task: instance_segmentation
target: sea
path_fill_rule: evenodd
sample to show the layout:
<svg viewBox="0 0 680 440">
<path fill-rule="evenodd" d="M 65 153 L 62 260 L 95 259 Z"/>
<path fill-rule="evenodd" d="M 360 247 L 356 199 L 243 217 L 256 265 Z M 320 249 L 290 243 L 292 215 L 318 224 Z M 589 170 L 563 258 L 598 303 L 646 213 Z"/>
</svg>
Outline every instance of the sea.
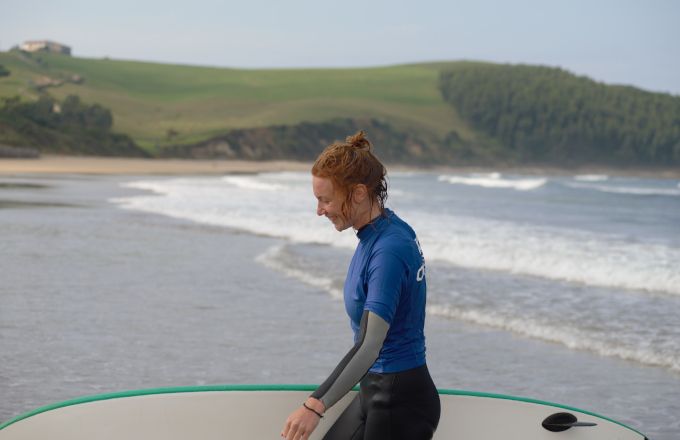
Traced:
<svg viewBox="0 0 680 440">
<path fill-rule="evenodd" d="M 339 233 L 326 218 L 317 216 L 309 173 L 276 173 L 167 177 L 150 176 L 24 175 L 0 177 L 0 422 L 44 405 L 86 395 L 147 388 L 215 384 L 313 384 L 322 382 L 352 345 L 352 334 L 342 301 L 342 285 L 357 239 L 352 229 Z M 622 422 L 656 440 L 680 439 L 680 181 L 599 174 L 524 175 L 506 172 L 471 173 L 414 171 L 389 173 L 387 205 L 415 229 L 426 259 L 428 288 L 426 333 L 428 366 L 438 387 L 534 398 L 588 410 Z"/>
</svg>

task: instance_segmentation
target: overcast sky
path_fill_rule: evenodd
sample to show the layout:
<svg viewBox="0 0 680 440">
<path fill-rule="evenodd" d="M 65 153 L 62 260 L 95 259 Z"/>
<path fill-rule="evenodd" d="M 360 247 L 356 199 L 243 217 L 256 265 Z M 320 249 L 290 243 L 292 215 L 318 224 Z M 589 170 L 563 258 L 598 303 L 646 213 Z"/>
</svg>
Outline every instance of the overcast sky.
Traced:
<svg viewBox="0 0 680 440">
<path fill-rule="evenodd" d="M 229 1 L 207 0 L 108 0 L 0 0 L 0 50 L 5 50 L 26 40 L 48 39 L 70 45 L 74 56 L 86 57 L 143 60 L 187 64 L 239 67 L 338 67 L 386 65 L 427 61 L 464 59 L 557 66 L 607 83 L 628 84 L 649 90 L 680 94 L 680 1 L 672 0 L 567 0 L 447 1 L 423 0 L 402 1 L 340 0 L 251 0 Z"/>
</svg>

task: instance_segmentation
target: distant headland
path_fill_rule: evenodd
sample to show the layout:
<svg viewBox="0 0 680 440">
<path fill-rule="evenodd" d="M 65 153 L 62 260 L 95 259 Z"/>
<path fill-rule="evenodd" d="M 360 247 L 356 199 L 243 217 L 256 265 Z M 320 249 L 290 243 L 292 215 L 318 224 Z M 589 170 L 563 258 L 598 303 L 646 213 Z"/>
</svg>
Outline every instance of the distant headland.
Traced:
<svg viewBox="0 0 680 440">
<path fill-rule="evenodd" d="M 48 40 L 28 41 L 7 52 L 0 52 L 0 145 L 35 149 L 40 153 L 130 157 L 309 161 L 326 145 L 359 129 L 366 130 L 378 153 L 388 163 L 427 166 L 533 166 L 680 167 L 680 96 L 649 92 L 629 86 L 607 85 L 557 68 L 462 61 L 345 69 L 234 69 L 73 57 L 69 46 Z"/>
</svg>

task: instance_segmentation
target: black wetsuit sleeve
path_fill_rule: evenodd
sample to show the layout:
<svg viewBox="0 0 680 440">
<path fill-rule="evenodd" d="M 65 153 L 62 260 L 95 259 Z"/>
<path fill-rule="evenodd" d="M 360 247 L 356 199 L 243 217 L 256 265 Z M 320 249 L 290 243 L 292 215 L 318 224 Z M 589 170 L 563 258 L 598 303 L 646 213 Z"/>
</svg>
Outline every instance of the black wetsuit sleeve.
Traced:
<svg viewBox="0 0 680 440">
<path fill-rule="evenodd" d="M 345 356 L 330 375 L 311 396 L 322 401 L 326 409 L 330 408 L 357 384 L 363 377 L 378 357 L 389 328 L 389 324 L 385 320 L 375 313 L 364 310 L 360 324 L 359 334 L 356 344 Z"/>
</svg>

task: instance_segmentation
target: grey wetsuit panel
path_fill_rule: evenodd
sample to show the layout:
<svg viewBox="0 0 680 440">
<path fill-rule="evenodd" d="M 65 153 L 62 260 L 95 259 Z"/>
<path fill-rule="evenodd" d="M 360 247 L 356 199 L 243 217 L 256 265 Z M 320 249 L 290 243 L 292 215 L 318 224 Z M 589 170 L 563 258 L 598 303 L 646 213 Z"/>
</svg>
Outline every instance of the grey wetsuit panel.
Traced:
<svg viewBox="0 0 680 440">
<path fill-rule="evenodd" d="M 326 409 L 330 408 L 357 384 L 365 375 L 378 357 L 389 328 L 389 324 L 377 314 L 369 311 L 364 311 L 361 320 L 359 337 L 353 348 L 348 352 L 328 378 L 311 396 L 322 401 Z"/>
</svg>

